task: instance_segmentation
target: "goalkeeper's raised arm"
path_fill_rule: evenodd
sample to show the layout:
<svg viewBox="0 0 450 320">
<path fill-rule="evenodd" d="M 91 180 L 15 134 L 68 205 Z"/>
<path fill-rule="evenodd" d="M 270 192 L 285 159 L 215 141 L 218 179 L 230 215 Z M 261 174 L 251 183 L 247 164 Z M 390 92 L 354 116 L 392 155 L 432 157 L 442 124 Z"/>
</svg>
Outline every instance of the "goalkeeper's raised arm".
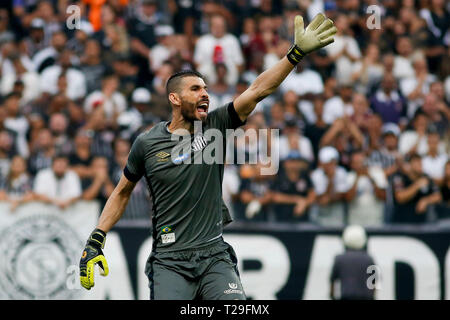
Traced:
<svg viewBox="0 0 450 320">
<path fill-rule="evenodd" d="M 276 64 L 259 75 L 247 90 L 234 100 L 234 108 L 243 122 L 253 110 L 257 103 L 275 91 L 281 83 L 306 54 L 319 49 L 333 42 L 333 37 L 337 30 L 332 20 L 327 18 L 319 12 L 305 29 L 303 19 L 300 15 L 295 17 L 295 36 L 293 44 L 285 57 Z"/>
</svg>

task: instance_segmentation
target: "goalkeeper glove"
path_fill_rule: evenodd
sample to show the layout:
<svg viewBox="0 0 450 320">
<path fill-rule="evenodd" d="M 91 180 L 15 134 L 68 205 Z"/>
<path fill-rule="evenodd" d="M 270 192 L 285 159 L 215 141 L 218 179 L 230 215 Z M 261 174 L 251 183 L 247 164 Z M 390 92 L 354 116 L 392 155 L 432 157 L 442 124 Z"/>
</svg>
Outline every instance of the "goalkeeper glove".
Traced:
<svg viewBox="0 0 450 320">
<path fill-rule="evenodd" d="M 287 54 L 288 59 L 294 66 L 307 54 L 313 51 L 321 48 L 335 41 L 333 37 L 337 30 L 332 20 L 327 18 L 321 13 L 318 13 L 305 30 L 304 27 L 304 22 L 302 16 L 296 16 L 294 21 L 295 27 L 295 36 L 294 43 L 289 50 Z"/>
<path fill-rule="evenodd" d="M 90 291 L 90 288 L 94 286 L 94 268 L 95 264 L 98 264 L 100 268 L 100 274 L 103 276 L 107 276 L 109 271 L 107 263 L 102 251 L 104 247 L 106 239 L 106 233 L 99 229 L 95 229 L 91 234 L 88 239 L 84 250 L 81 257 L 80 264 L 80 281 L 82 286 Z"/>
</svg>

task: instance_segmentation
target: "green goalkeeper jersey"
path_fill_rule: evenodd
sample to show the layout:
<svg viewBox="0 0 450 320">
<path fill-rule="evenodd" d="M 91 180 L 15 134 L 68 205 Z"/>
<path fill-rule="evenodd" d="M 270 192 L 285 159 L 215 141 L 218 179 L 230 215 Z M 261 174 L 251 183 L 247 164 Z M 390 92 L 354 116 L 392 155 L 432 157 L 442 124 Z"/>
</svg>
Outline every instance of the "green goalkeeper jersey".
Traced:
<svg viewBox="0 0 450 320">
<path fill-rule="evenodd" d="M 226 144 L 226 130 L 237 128 L 243 124 L 234 108 L 233 103 L 229 103 L 209 113 L 205 122 L 201 124 L 202 129 L 193 134 L 183 135 L 177 135 L 169 132 L 168 127 L 169 122 L 160 122 L 149 130 L 139 135 L 132 146 L 124 172 L 128 180 L 136 182 L 144 175 L 151 193 L 153 204 L 153 250 L 157 252 L 182 250 L 202 247 L 221 237 L 224 224 L 230 223 L 231 218 L 222 198 L 222 185 Z M 209 161 L 211 155 L 219 161 Z"/>
</svg>

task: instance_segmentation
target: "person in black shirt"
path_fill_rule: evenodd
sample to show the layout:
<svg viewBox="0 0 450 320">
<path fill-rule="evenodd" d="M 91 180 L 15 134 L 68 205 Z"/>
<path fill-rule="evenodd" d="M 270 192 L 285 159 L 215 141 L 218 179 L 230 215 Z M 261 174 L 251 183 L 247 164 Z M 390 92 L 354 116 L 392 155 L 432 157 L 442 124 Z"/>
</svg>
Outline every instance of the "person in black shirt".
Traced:
<svg viewBox="0 0 450 320">
<path fill-rule="evenodd" d="M 335 257 L 330 279 L 330 296 L 332 299 L 349 300 L 373 300 L 375 297 L 375 291 L 379 277 L 375 273 L 375 283 L 369 279 L 370 275 L 370 267 L 375 265 L 373 258 L 365 251 L 366 240 L 367 238 L 365 230 L 360 225 L 351 225 L 344 230 L 343 236 L 343 240 L 345 248 L 345 252 Z M 337 294 L 335 285 L 336 281 L 340 281 L 340 295 Z"/>
<path fill-rule="evenodd" d="M 291 151 L 283 162 L 283 170 L 282 174 L 278 175 L 271 188 L 273 208 L 277 221 L 292 222 L 308 221 L 308 209 L 315 200 L 315 194 L 313 185 L 307 172 L 308 164 L 298 151 Z"/>
<path fill-rule="evenodd" d="M 438 217 L 440 219 L 448 219 L 450 222 L 450 160 L 448 160 L 445 165 L 444 172 L 444 178 L 442 184 L 440 188 L 442 198 L 442 202 L 436 206 Z"/>
<path fill-rule="evenodd" d="M 419 155 L 414 154 L 410 157 L 409 166 L 405 167 L 403 172 L 396 173 L 393 178 L 394 199 L 395 203 L 394 208 L 393 223 L 421 223 L 426 222 L 428 208 L 432 205 L 441 201 L 441 195 L 438 187 L 431 178 L 424 174 L 422 168 L 422 160 Z"/>
</svg>

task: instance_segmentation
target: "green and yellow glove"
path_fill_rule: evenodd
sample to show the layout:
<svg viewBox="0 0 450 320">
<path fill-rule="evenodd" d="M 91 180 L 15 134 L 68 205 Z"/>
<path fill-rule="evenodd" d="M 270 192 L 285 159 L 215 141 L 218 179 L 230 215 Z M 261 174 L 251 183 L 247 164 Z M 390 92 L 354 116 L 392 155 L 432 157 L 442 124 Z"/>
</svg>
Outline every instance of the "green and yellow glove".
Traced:
<svg viewBox="0 0 450 320">
<path fill-rule="evenodd" d="M 333 37 L 337 30 L 332 20 L 326 18 L 322 13 L 318 13 L 305 30 L 302 16 L 296 16 L 294 21 L 295 25 L 295 36 L 294 43 L 289 50 L 287 54 L 288 60 L 294 65 L 298 64 L 305 55 L 311 52 L 319 49 L 335 41 Z"/>
<path fill-rule="evenodd" d="M 80 279 L 81 285 L 85 288 L 89 290 L 94 286 L 94 268 L 95 264 L 98 264 L 100 268 L 100 274 L 103 276 L 107 276 L 109 272 L 108 266 L 105 258 L 102 251 L 104 247 L 106 239 L 106 233 L 99 229 L 95 229 L 91 234 L 88 239 L 84 250 L 81 257 L 80 264 Z"/>
</svg>

